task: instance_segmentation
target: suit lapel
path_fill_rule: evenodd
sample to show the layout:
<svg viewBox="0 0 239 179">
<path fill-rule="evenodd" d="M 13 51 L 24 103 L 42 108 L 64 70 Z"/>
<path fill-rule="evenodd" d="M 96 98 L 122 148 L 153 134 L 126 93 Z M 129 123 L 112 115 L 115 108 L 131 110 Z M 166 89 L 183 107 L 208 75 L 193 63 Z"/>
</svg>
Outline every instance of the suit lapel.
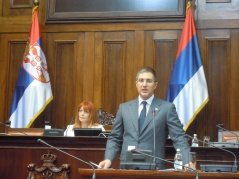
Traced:
<svg viewBox="0 0 239 179">
<path fill-rule="evenodd" d="M 136 99 L 132 101 L 129 105 L 129 111 L 133 125 L 138 132 L 138 99 Z"/>
</svg>

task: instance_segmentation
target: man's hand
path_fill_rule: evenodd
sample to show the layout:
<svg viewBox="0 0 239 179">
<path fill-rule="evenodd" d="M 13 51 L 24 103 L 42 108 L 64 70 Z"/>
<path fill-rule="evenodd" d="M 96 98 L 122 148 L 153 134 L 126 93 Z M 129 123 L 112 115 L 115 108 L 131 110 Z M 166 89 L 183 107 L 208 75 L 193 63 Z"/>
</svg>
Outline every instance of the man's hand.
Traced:
<svg viewBox="0 0 239 179">
<path fill-rule="evenodd" d="M 111 164 L 111 161 L 109 159 L 105 159 L 107 160 L 104 160 L 99 163 L 99 167 L 101 167 L 101 169 L 106 169 L 110 168 Z"/>
<path fill-rule="evenodd" d="M 193 171 L 190 169 L 191 167 L 192 169 L 196 170 L 196 166 L 192 162 L 189 162 L 188 164 L 185 164 L 186 167 L 184 167 L 184 171 Z M 188 167 L 190 167 L 188 168 Z"/>
</svg>

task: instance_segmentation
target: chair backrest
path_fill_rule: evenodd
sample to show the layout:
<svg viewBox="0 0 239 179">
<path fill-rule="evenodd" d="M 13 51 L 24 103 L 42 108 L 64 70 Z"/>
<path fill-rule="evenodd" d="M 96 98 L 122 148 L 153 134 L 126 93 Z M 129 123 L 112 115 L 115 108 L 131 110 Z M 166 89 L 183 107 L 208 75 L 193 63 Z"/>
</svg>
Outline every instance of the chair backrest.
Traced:
<svg viewBox="0 0 239 179">
<path fill-rule="evenodd" d="M 239 139 L 239 131 L 223 131 L 222 134 L 222 140 L 221 138 L 222 142 L 229 142 L 236 143 Z"/>
<path fill-rule="evenodd" d="M 115 121 L 115 117 L 114 115 L 109 113 L 105 111 L 101 108 L 99 108 L 97 112 L 98 122 L 103 125 L 105 126 L 106 124 L 106 126 L 109 125 L 113 125 L 114 121 Z"/>
<path fill-rule="evenodd" d="M 32 163 L 27 166 L 27 170 L 28 174 L 27 179 L 67 179 L 69 178 L 70 170 L 70 165 L 68 164 L 64 164 L 60 167 L 59 168 L 54 165 L 54 163 L 56 160 L 57 156 L 54 154 L 49 153 L 47 154 L 43 154 L 41 157 L 41 161 L 42 159 L 43 163 L 41 167 L 39 167 L 34 163 Z"/>
</svg>

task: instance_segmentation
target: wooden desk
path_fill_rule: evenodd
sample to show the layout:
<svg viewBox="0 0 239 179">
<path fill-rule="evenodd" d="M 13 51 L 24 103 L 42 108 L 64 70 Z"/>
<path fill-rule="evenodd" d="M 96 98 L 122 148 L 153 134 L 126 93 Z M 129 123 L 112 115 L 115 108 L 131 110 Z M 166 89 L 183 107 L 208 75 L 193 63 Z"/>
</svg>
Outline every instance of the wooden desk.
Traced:
<svg viewBox="0 0 239 179">
<path fill-rule="evenodd" d="M 25 136 L 0 136 L 0 179 L 27 179 L 27 166 L 31 163 L 36 163 L 39 167 L 42 164 L 41 155 L 48 153 L 49 150 L 52 153 L 57 155 L 57 162 L 54 164 L 58 167 L 66 163 L 71 165 L 71 169 L 70 178 L 73 179 L 79 178 L 79 175 L 77 171 L 78 167 L 85 168 L 89 168 L 88 165 L 67 155 L 49 147 L 37 142 L 37 139 L 41 138 L 43 140 L 53 146 L 57 147 L 62 150 L 70 154 L 86 161 L 92 161 L 98 163 L 103 160 L 106 142 L 107 138 L 101 137 L 63 137 Z M 118 169 L 117 159 L 113 167 Z"/>
<path fill-rule="evenodd" d="M 159 179 L 157 178 L 164 179 L 194 179 L 196 178 L 196 174 L 192 172 L 185 172 L 165 171 L 161 171 L 131 170 L 117 170 L 119 169 L 113 170 L 97 170 L 99 169 L 95 170 L 96 178 L 99 179 L 108 179 L 106 178 L 115 179 L 123 179 L 121 178 L 130 179 L 135 179 L 133 178 L 142 179 L 146 179 L 144 178 L 153 179 Z M 234 179 L 239 178 L 239 173 L 224 173 L 204 172 L 200 172 L 199 170 L 198 174 L 198 178 L 201 179 L 218 179 L 222 178 L 227 179 Z M 90 179 L 92 178 L 93 170 L 89 169 L 85 169 L 79 168 L 78 171 L 80 176 L 84 179 Z"/>
<path fill-rule="evenodd" d="M 27 172 L 26 172 L 28 164 L 35 163 L 39 166 L 42 164 L 41 155 L 45 154 L 49 151 L 52 153 L 57 155 L 57 161 L 55 164 L 56 166 L 60 166 L 65 163 L 71 165 L 71 171 L 70 178 L 73 179 L 79 178 L 78 168 L 83 168 L 88 169 L 91 167 L 86 164 L 78 160 L 56 150 L 37 142 L 36 140 L 40 138 L 51 145 L 60 149 L 66 152 L 83 160 L 88 161 L 93 161 L 94 163 L 98 163 L 103 160 L 107 138 L 101 137 L 56 137 L 34 136 L 0 136 L 0 178 L 3 179 L 8 178 L 12 179 L 18 178 L 23 179 L 27 177 Z M 210 163 L 217 164 L 221 163 L 226 164 L 232 164 L 234 160 L 234 156 L 229 153 L 213 148 L 209 148 L 200 147 L 191 149 L 197 153 L 197 166 L 199 170 L 200 164 L 208 164 Z M 166 151 L 166 158 L 172 161 L 176 150 L 172 147 L 171 140 L 167 140 Z M 235 153 L 235 154 L 239 160 L 239 148 L 226 148 Z M 113 164 L 114 169 L 119 169 L 119 157 L 117 157 Z M 172 164 L 167 164 L 167 168 L 172 168 Z"/>
</svg>

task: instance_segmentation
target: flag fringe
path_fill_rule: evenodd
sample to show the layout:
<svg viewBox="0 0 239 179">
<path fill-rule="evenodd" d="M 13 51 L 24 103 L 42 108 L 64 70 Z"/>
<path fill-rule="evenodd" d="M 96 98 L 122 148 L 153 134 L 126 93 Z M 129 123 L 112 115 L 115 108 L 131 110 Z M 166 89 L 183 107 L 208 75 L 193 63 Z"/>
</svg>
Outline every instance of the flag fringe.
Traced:
<svg viewBox="0 0 239 179">
<path fill-rule="evenodd" d="M 30 128 L 30 127 L 35 120 L 43 111 L 49 103 L 53 100 L 53 96 L 51 96 L 45 103 L 43 107 L 42 105 L 42 107 L 33 117 L 27 125 L 26 128 Z"/>
<path fill-rule="evenodd" d="M 187 130 L 190 125 L 194 120 L 198 114 L 202 109 L 209 101 L 209 98 L 207 98 L 198 109 L 196 112 L 195 110 L 195 112 L 191 119 L 189 120 L 184 128 L 185 132 Z"/>
</svg>

